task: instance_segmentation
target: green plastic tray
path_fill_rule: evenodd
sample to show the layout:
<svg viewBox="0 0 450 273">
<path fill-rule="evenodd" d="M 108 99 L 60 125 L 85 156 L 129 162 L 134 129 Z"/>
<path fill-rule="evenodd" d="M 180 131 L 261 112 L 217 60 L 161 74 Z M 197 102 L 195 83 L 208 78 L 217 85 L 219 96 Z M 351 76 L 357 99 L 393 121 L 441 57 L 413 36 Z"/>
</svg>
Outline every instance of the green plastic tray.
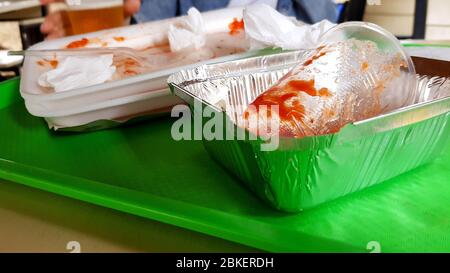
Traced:
<svg viewBox="0 0 450 273">
<path fill-rule="evenodd" d="M 445 151 L 434 162 L 397 177 L 389 181 L 299 214 L 293 214 L 277 212 L 263 203 L 211 159 L 204 149 L 200 141 L 176 142 L 170 138 L 171 118 L 160 118 L 133 125 L 103 131 L 80 134 L 55 133 L 48 130 L 44 120 L 28 115 L 18 91 L 18 79 L 0 84 L 0 178 L 9 180 L 59 194 L 212 235 L 269 251 L 344 251 L 367 252 L 368 243 L 375 240 L 380 244 L 382 252 L 412 251 L 450 252 L 450 146 L 442 147 Z"/>
</svg>

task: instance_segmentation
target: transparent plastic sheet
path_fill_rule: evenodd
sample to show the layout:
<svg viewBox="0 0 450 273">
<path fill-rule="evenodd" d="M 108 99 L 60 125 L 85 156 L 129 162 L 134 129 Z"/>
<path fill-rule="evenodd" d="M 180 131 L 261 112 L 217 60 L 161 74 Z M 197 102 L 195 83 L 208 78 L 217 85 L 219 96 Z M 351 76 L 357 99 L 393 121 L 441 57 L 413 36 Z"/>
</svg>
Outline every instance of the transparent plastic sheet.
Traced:
<svg viewBox="0 0 450 273">
<path fill-rule="evenodd" d="M 336 132 L 347 123 L 365 119 L 385 113 L 412 103 L 414 99 L 415 75 L 408 70 L 407 61 L 397 54 L 386 53 L 379 49 L 374 42 L 352 39 L 323 46 L 312 51 L 306 59 L 302 61 L 266 91 L 261 94 L 249 105 L 242 118 L 238 120 L 238 124 L 256 134 L 278 134 L 278 130 L 269 127 L 270 132 L 260 132 L 263 125 L 267 124 L 279 127 L 279 135 L 290 137 L 301 137 L 327 134 Z M 267 108 L 275 105 L 279 108 L 277 112 Z"/>
<path fill-rule="evenodd" d="M 373 185 L 403 173 L 432 160 L 449 141 L 450 129 L 449 121 L 450 101 L 450 80 L 445 78 L 418 76 L 410 98 L 399 108 L 375 117 L 347 124 L 337 133 L 319 136 L 312 136 L 301 138 L 281 138 L 278 149 L 274 151 L 261 151 L 262 139 L 252 140 L 222 140 L 204 141 L 205 147 L 214 158 L 243 181 L 251 189 L 277 209 L 288 211 L 300 211 Z M 196 101 L 219 112 L 227 111 L 226 122 L 230 123 L 236 132 L 243 129 L 235 125 L 247 106 L 260 94 L 266 90 L 284 75 L 300 60 L 304 59 L 310 53 L 303 51 L 299 51 L 255 58 L 185 70 L 173 75 L 169 79 L 169 84 L 175 93 L 193 106 Z"/>
<path fill-rule="evenodd" d="M 330 29 L 321 36 L 318 48 L 309 52 L 308 58 L 303 59 L 290 71 L 266 91 L 261 94 L 250 104 L 241 118 L 237 120 L 239 125 L 260 136 L 266 136 L 277 135 L 289 137 L 299 137 L 323 135 L 338 132 L 344 125 L 376 116 L 410 104 L 413 102 L 416 76 L 415 69 L 411 59 L 404 51 L 399 42 L 391 33 L 374 24 L 362 22 L 346 22 Z"/>
</svg>

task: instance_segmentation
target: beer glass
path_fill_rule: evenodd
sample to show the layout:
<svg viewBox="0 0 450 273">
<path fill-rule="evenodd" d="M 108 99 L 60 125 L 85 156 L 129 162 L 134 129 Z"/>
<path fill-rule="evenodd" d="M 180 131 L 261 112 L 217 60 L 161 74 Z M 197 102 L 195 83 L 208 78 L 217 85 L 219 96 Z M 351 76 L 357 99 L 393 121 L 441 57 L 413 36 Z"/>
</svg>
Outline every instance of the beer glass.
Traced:
<svg viewBox="0 0 450 273">
<path fill-rule="evenodd" d="M 66 0 L 67 8 L 67 17 L 70 27 L 68 31 L 70 35 L 74 35 L 106 29 L 110 28 L 119 27 L 124 25 L 123 0 Z"/>
</svg>

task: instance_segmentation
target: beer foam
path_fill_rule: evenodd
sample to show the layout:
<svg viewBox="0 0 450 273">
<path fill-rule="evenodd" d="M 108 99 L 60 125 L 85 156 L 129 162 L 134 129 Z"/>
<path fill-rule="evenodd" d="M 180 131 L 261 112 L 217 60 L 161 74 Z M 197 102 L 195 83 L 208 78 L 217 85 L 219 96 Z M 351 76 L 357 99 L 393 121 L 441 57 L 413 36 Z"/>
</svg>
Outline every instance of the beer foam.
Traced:
<svg viewBox="0 0 450 273">
<path fill-rule="evenodd" d="M 111 8 L 121 6 L 123 5 L 123 0 L 66 0 L 66 3 L 68 7 L 68 10 L 79 10 L 94 9 Z"/>
</svg>

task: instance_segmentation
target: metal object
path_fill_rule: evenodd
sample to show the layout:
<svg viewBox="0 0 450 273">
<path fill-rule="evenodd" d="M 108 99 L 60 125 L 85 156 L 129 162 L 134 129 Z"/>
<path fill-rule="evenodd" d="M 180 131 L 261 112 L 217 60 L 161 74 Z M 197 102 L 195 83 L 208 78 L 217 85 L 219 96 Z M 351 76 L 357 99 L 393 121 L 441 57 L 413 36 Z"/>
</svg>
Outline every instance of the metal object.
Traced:
<svg viewBox="0 0 450 273">
<path fill-rule="evenodd" d="M 300 211 L 379 183 L 433 160 L 448 142 L 450 133 L 450 79 L 419 77 L 414 103 L 388 113 L 372 118 L 349 124 L 341 129 L 338 133 L 304 138 L 280 138 L 278 150 L 272 151 L 261 151 L 260 146 L 264 141 L 260 139 L 254 140 L 203 140 L 204 145 L 210 154 L 228 170 L 236 175 L 251 189 L 275 208 L 287 211 Z M 216 112 L 226 113 L 226 122 L 223 126 L 233 125 L 235 131 L 242 130 L 233 123 L 250 102 L 282 76 L 304 56 L 305 52 L 291 52 L 272 56 L 260 57 L 214 65 L 206 65 L 192 69 L 184 70 L 171 76 L 168 81 L 172 91 L 193 106 L 196 101 Z"/>
</svg>

